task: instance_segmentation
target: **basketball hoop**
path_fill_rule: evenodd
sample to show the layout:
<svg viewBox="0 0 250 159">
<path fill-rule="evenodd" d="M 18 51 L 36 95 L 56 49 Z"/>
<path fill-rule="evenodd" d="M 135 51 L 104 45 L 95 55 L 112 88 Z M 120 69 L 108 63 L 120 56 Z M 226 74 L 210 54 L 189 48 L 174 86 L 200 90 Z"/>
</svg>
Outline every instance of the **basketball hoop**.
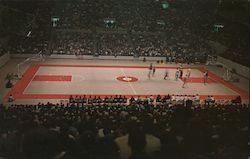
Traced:
<svg viewBox="0 0 250 159">
<path fill-rule="evenodd" d="M 226 81 L 231 81 L 232 77 L 231 73 L 229 68 L 226 68 L 226 70 L 223 75 L 223 79 Z"/>
<path fill-rule="evenodd" d="M 32 56 L 17 64 L 17 75 L 20 80 L 21 77 L 21 71 L 20 70 L 21 66 L 30 61 L 45 61 L 45 58 L 43 56 L 42 51 L 39 52 L 33 56 Z"/>
</svg>

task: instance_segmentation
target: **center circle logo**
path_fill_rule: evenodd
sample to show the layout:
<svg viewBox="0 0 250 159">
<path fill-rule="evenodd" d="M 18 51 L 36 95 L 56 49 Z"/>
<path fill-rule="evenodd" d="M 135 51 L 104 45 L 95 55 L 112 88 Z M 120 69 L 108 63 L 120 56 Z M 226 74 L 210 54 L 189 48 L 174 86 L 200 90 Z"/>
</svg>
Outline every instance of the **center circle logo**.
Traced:
<svg viewBox="0 0 250 159">
<path fill-rule="evenodd" d="M 116 78 L 117 80 L 125 82 L 134 82 L 138 81 L 138 78 L 137 78 L 130 76 L 120 76 Z"/>
</svg>

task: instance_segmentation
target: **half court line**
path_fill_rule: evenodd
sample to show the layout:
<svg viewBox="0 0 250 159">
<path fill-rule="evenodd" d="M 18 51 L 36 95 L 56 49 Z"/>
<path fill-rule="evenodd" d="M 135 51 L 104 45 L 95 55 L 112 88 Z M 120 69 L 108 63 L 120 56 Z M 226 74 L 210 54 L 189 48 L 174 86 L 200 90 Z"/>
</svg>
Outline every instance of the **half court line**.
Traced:
<svg viewBox="0 0 250 159">
<path fill-rule="evenodd" d="M 131 82 L 128 81 L 128 83 L 130 86 L 130 87 L 135 95 L 137 94 L 133 86 L 132 86 Z M 120 69 L 125 77 L 127 77 L 127 76 L 124 71 L 123 68 L 120 68 Z"/>
</svg>

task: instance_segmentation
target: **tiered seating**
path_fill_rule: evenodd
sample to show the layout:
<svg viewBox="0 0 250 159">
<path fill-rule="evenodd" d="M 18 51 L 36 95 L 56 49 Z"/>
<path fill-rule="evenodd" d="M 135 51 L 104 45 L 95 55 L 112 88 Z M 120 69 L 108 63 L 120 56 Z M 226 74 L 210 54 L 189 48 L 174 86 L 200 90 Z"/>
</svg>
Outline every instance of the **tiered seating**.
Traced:
<svg viewBox="0 0 250 159">
<path fill-rule="evenodd" d="M 56 35 L 55 39 L 55 43 L 53 43 L 52 52 L 52 53 L 57 54 L 79 55 L 93 55 L 94 51 L 94 43 L 92 34 L 77 32 L 58 32 Z"/>
<path fill-rule="evenodd" d="M 11 37 L 9 45 L 9 49 L 10 53 L 31 54 L 36 54 L 40 52 L 47 53 L 48 49 L 49 41 L 50 37 L 48 33 L 43 31 L 38 31 L 40 32 L 33 32 L 31 33 L 31 37 L 27 37 L 21 36 L 16 35 Z"/>
<path fill-rule="evenodd" d="M 14 40 L 10 40 L 10 53 L 37 53 L 37 50 L 43 50 L 49 46 L 48 42 L 51 36 L 45 36 L 45 34 L 38 36 L 39 32 L 48 32 L 52 29 L 51 24 L 51 17 L 56 15 L 60 19 L 55 29 L 70 30 L 86 30 L 91 31 L 91 36 L 84 36 L 83 40 L 80 35 L 74 35 L 76 39 L 66 39 L 62 37 L 62 40 L 55 38 L 50 42 L 56 47 L 51 51 L 56 54 L 83 54 L 89 55 L 93 54 L 92 44 L 100 40 L 95 53 L 102 55 L 120 55 L 163 56 L 167 56 L 168 61 L 187 62 L 202 62 L 206 61 L 207 54 L 211 54 L 215 52 L 207 45 L 207 40 L 217 41 L 229 48 L 222 56 L 226 57 L 241 64 L 248 65 L 249 59 L 247 58 L 249 38 L 245 33 L 248 32 L 248 26 L 242 23 L 247 22 L 246 17 L 247 8 L 243 2 L 236 2 L 232 3 L 221 1 L 221 5 L 216 1 L 208 1 L 197 0 L 192 2 L 188 1 L 168 1 L 169 7 L 165 10 L 162 5 L 163 1 L 147 0 L 140 0 L 136 1 L 130 0 L 126 0 L 119 2 L 112 0 L 105 1 L 101 0 L 84 0 L 86 1 L 63 2 L 28 3 L 19 6 L 19 2 L 1 2 L 5 6 L 24 11 L 36 16 L 34 28 L 38 29 L 34 33 L 35 37 L 28 40 L 25 38 L 18 38 L 14 37 L 10 34 Z M 115 27 L 107 28 L 104 21 L 106 19 L 111 19 L 115 21 Z M 226 26 L 218 32 L 214 32 L 213 26 L 217 23 L 222 23 Z M 113 35 L 100 35 L 100 39 L 91 37 L 98 37 L 98 29 L 105 30 Z M 112 30 L 121 31 L 123 32 L 122 36 L 112 34 Z M 223 16 L 224 12 L 232 11 L 231 17 Z M 133 46 L 130 41 L 134 42 Z M 136 36 L 139 32 L 140 36 Z M 69 46 L 66 42 L 70 42 Z M 151 36 L 148 37 L 149 32 Z"/>
<path fill-rule="evenodd" d="M 0 131 L 1 135 L 0 140 L 0 157 L 5 159 L 10 158 L 57 158 L 86 158 L 167 158 L 171 159 L 182 158 L 190 158 L 194 159 L 209 158 L 246 158 L 248 155 L 247 143 L 248 133 L 248 106 L 244 104 L 208 102 L 201 104 L 194 101 L 199 99 L 194 96 L 183 96 L 174 98 L 170 96 L 153 98 L 152 96 L 145 99 L 139 97 L 127 99 L 122 96 L 116 96 L 109 98 L 100 99 L 99 97 L 70 97 L 70 103 L 64 104 L 60 103 L 56 104 L 49 103 L 45 104 L 40 103 L 36 105 L 13 105 L 8 107 L 0 106 Z"/>
<path fill-rule="evenodd" d="M 133 51 L 133 47 L 129 44 L 128 35 L 126 34 L 100 34 L 98 35 L 99 39 L 99 55 L 103 55 L 118 56 L 132 56 L 134 55 Z"/>
</svg>

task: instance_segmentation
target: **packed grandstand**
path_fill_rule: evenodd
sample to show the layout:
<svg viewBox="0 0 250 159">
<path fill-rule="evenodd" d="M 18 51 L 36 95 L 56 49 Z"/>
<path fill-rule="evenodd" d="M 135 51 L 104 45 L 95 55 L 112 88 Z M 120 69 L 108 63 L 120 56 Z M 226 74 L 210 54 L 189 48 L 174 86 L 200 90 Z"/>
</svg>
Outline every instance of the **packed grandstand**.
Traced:
<svg viewBox="0 0 250 159">
<path fill-rule="evenodd" d="M 172 61 L 181 60 L 187 62 L 191 59 L 197 62 L 205 59 L 208 54 L 214 54 L 214 49 L 208 43 L 209 40 L 221 43 L 227 47 L 222 56 L 223 56 L 247 66 L 249 62 L 248 56 L 246 56 L 248 52 L 248 19 L 246 5 L 241 1 L 233 3 L 215 0 L 209 1 L 168 1 L 169 7 L 164 9 L 162 6 L 165 1 L 150 0 L 142 1 L 140 0 L 135 2 L 130 0 L 120 1 L 110 0 L 102 1 L 98 0 L 90 1 L 57 1 L 53 2 L 49 1 L 36 2 L 24 1 L 21 6 L 17 1 L 1 1 L 2 13 L 7 8 L 13 9 L 17 15 L 22 14 L 27 17 L 32 15 L 32 22 L 21 28 L 17 34 L 13 33 L 17 28 L 9 28 L 8 32 L 4 32 L 10 39 L 11 43 L 3 49 L 12 53 L 36 53 L 42 50 L 45 53 L 52 54 L 95 55 L 93 54 L 119 56 L 161 56 L 166 57 Z M 25 37 L 19 33 L 32 31 L 30 38 Z M 5 28 L 8 23 L 1 26 Z M 26 18 L 22 21 L 29 20 L 30 18 Z M 223 28 L 217 27 L 221 24 Z"/>
<path fill-rule="evenodd" d="M 49 103 L 33 105 L 12 105 L 7 108 L 0 106 L 1 124 L 1 155 L 5 158 L 34 158 L 51 159 L 61 155 L 61 158 L 79 159 L 83 158 L 90 159 L 96 158 L 111 159 L 125 158 L 176 159 L 184 159 L 223 158 L 228 159 L 245 158 L 248 154 L 247 148 L 248 124 L 248 106 L 237 101 L 232 103 L 216 102 L 207 99 L 206 103 L 200 104 L 199 98 L 182 100 L 184 97 L 172 99 L 170 96 L 145 99 L 140 98 L 134 99 L 127 99 L 123 97 L 115 96 L 112 98 L 106 98 L 102 100 L 97 97 L 87 98 L 72 97 L 69 104 L 60 103 L 56 104 Z M 22 150 L 20 153 L 20 146 Z"/>
<path fill-rule="evenodd" d="M 215 100 L 212 94 L 202 101 L 197 91 L 194 95 L 178 94 L 180 95 L 152 96 L 142 97 L 138 96 L 130 97 L 119 95 L 107 96 L 103 98 L 99 96 L 72 96 L 65 102 L 54 103 L 41 101 L 37 104 L 23 104 L 13 103 L 14 98 L 10 95 L 7 102 L 0 103 L 0 159 L 132 159 L 241 159 L 249 157 L 248 150 L 249 145 L 248 136 L 249 131 L 248 114 L 249 104 L 243 103 L 240 96 L 233 100 Z M 226 49 L 218 55 L 244 66 L 249 67 L 249 61 L 248 12 L 248 1 L 226 0 L 89 0 L 81 0 L 71 1 L 67 0 L 21 1 L 2 1 L 0 3 L 0 55 L 8 54 L 41 54 L 47 57 L 54 55 L 93 56 L 130 56 L 135 58 L 142 57 L 164 57 L 166 63 L 197 64 L 205 64 L 210 56 L 217 57 L 218 49 L 212 44 L 216 43 Z"/>
</svg>

